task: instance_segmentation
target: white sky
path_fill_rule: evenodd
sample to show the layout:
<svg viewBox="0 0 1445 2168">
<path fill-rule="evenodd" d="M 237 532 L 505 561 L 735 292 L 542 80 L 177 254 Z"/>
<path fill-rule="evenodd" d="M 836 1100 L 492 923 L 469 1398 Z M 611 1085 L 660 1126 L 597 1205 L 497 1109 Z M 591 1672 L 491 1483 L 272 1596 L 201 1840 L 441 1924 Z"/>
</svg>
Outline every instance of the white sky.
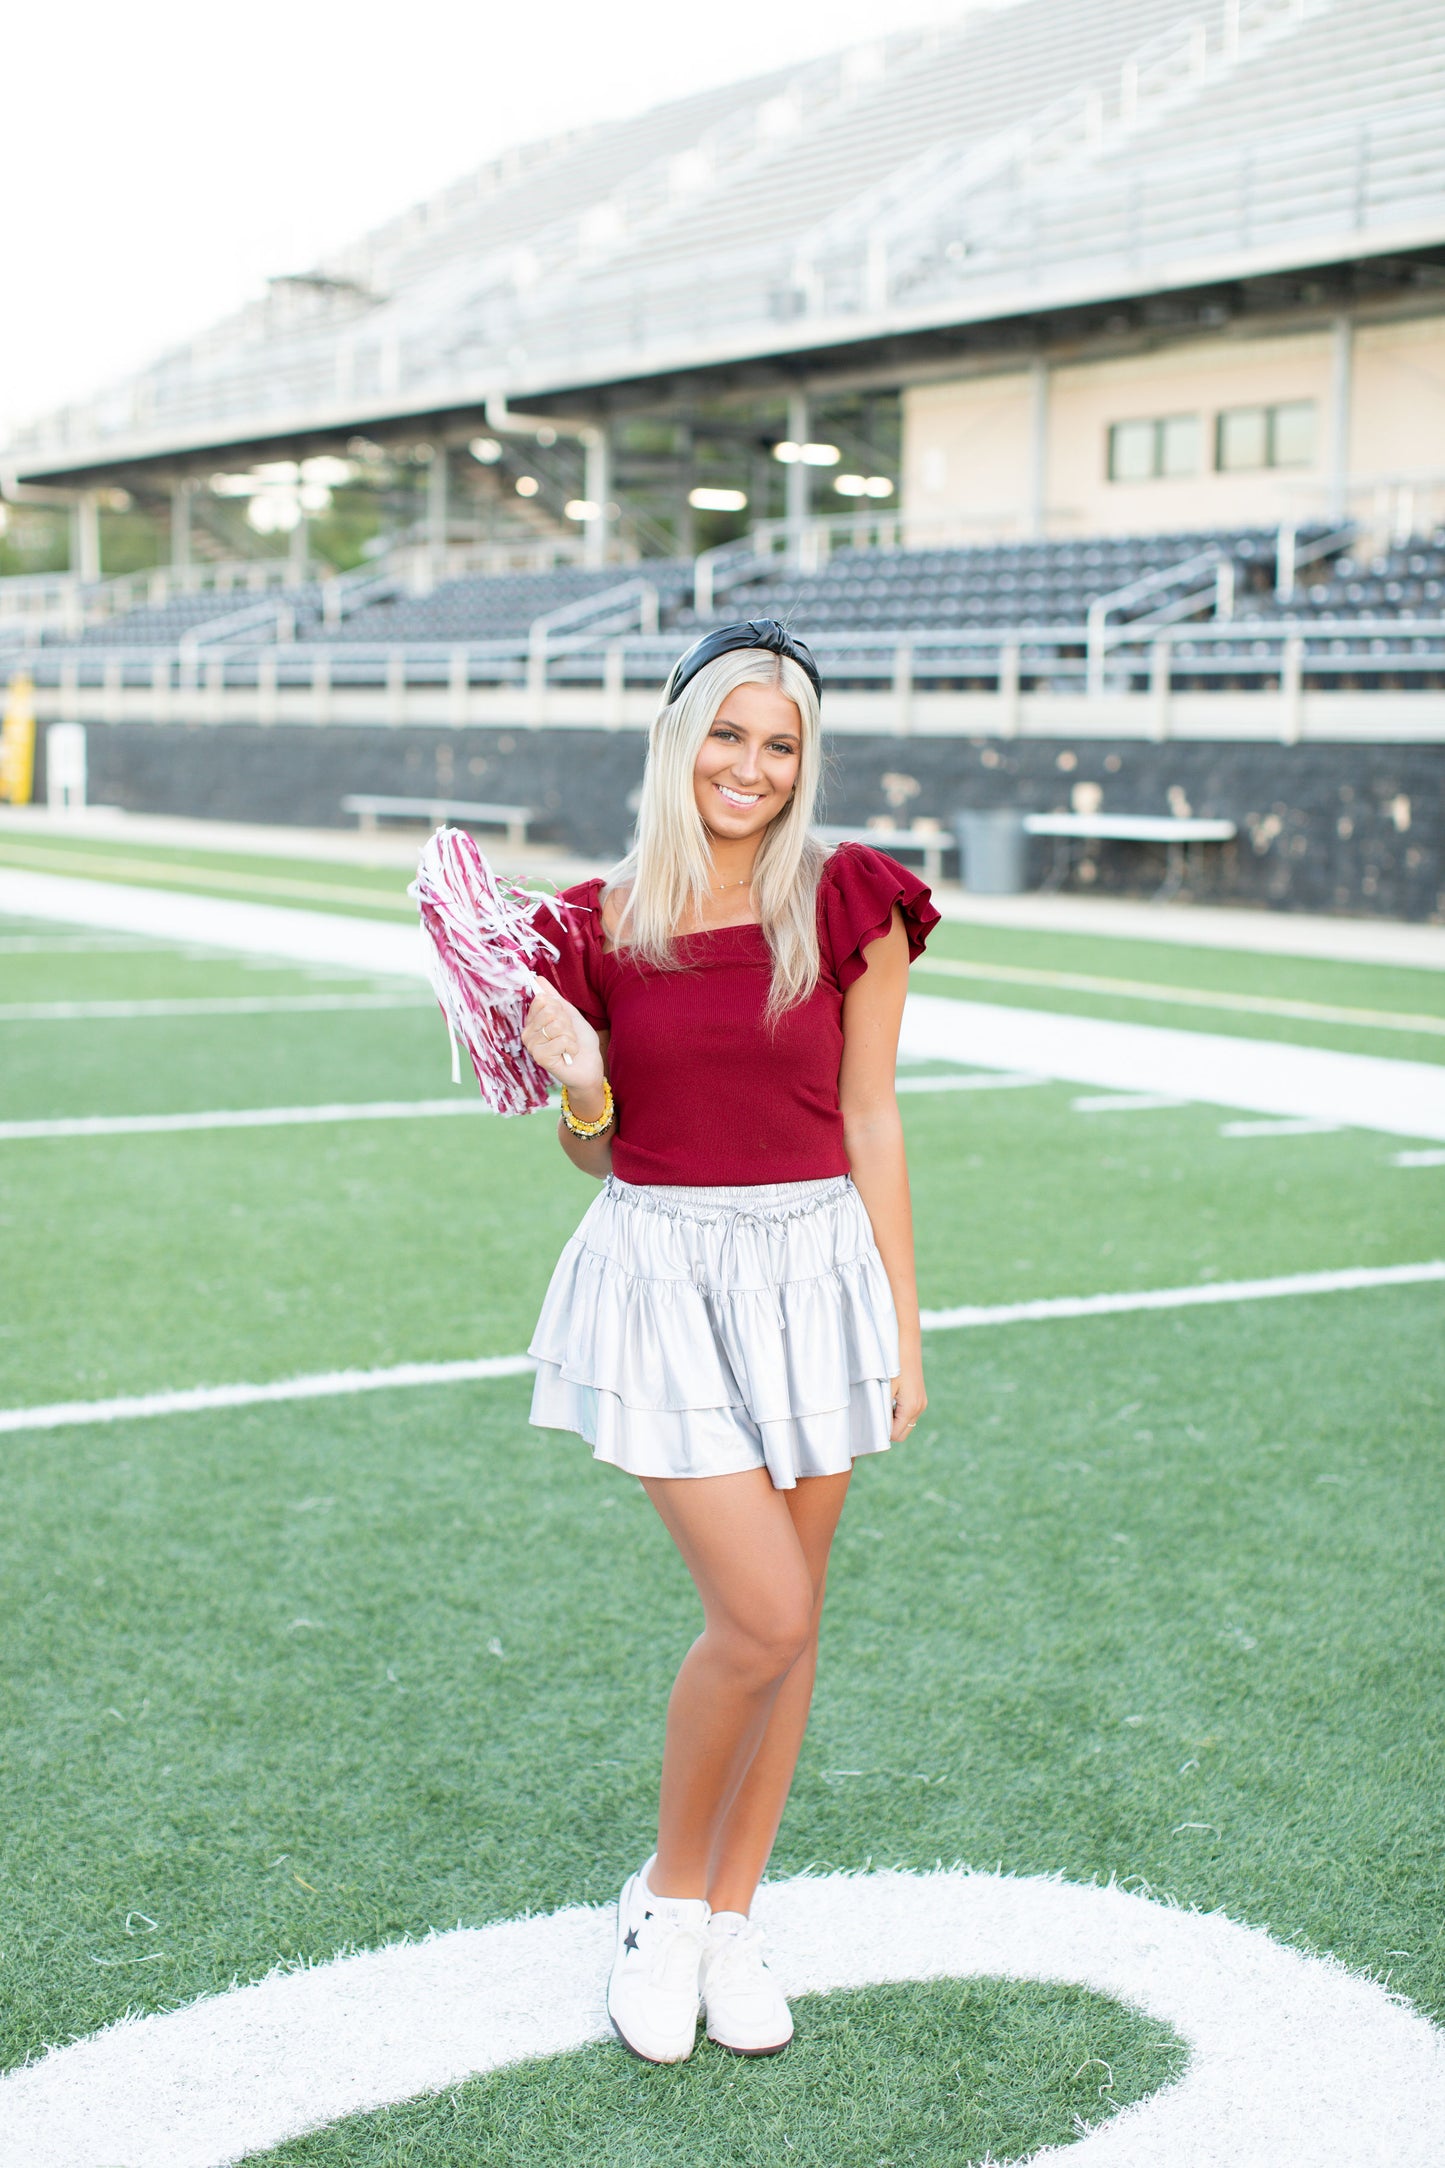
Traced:
<svg viewBox="0 0 1445 2168">
<path fill-rule="evenodd" d="M 269 274 L 306 268 L 322 251 L 361 232 L 510 144 L 802 59 L 912 23 L 963 14 L 969 0 L 636 0 L 346 0 L 72 0 L 64 6 L 20 0 L 6 22 L 4 125 L 0 137 L 0 267 L 6 324 L 0 343 L 0 442 L 16 422 L 100 387 L 255 294 Z"/>
</svg>

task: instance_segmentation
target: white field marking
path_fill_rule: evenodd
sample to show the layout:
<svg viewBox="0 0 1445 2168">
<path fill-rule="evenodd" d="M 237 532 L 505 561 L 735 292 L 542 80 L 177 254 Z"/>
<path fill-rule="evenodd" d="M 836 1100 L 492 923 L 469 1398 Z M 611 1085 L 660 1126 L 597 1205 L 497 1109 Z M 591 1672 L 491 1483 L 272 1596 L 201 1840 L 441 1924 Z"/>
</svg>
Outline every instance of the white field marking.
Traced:
<svg viewBox="0 0 1445 2168">
<path fill-rule="evenodd" d="M 1381 1986 L 1216 1913 L 1180 1910 L 1115 1887 L 957 1870 L 800 1877 L 763 1886 L 757 1902 L 782 1990 L 793 1997 L 913 1980 L 1000 1979 L 1077 1984 L 1173 2028 L 1190 2050 L 1184 2076 L 1067 2144 L 1030 2157 L 1075 2168 L 1333 2168 L 1436 2168 L 1445 2151 L 1445 2035 Z M 437 1935 L 270 1976 L 168 2013 L 121 2022 L 0 2078 L 0 2108 L 14 2161 L 28 2168 L 219 2168 L 350 2116 L 429 2094 L 519 2062 L 565 2056 L 611 2036 L 602 1996 L 614 1933 L 612 1907 L 581 1908 Z M 566 2103 L 566 2065 L 552 2079 Z"/>
<path fill-rule="evenodd" d="M 904 1010 L 904 1051 L 973 1066 L 1032 1072 L 1113 1091 L 1177 1097 L 1265 1115 L 1315 1119 L 1445 1143 L 1445 1066 L 1274 1042 L 911 994 Z"/>
<path fill-rule="evenodd" d="M 139 937 L 93 935 L 0 934 L 0 954 L 76 953 L 145 952 L 152 944 Z"/>
<path fill-rule="evenodd" d="M 347 1370 L 257 1384 L 199 1387 L 141 1395 L 0 1410 L 0 1433 L 144 1419 L 296 1399 L 309 1399 L 522 1375 L 534 1367 L 529 1356 L 515 1355 L 460 1361 L 406 1364 L 372 1371 Z M 1353 1268 L 1250 1281 L 1202 1283 L 1183 1287 L 1035 1300 L 996 1306 L 964 1306 L 921 1313 L 924 1331 L 954 1330 L 1222 1304 L 1445 1281 L 1445 1259 L 1405 1265 Z"/>
<path fill-rule="evenodd" d="M 487 1111 L 479 1099 L 459 1098 L 441 1100 L 344 1104 L 111 1116 L 93 1116 L 0 1122 L 0 1142 L 259 1128 L 334 1123 L 423 1119 L 481 1115 Z"/>
<path fill-rule="evenodd" d="M 1219 1125 L 1219 1136 L 1234 1139 L 1337 1133 L 1341 1125 L 1332 1122 L 1305 1118 L 1230 1121 Z"/>
<path fill-rule="evenodd" d="M 168 997 L 126 1000 L 88 1000 L 0 1004 L 0 1023 L 125 1020 L 384 1010 L 433 1006 L 421 995 L 401 987 L 395 992 L 287 995 Z"/>
<path fill-rule="evenodd" d="M 1393 1155 L 1391 1164 L 1399 1168 L 1445 1166 L 1445 1149 L 1428 1149 L 1417 1151 L 1406 1151 Z"/>
<path fill-rule="evenodd" d="M 1032 1074 L 986 1072 L 964 1073 L 921 1076 L 903 1076 L 896 1079 L 895 1088 L 899 1093 L 917 1093 L 947 1091 L 983 1091 L 1019 1088 L 1047 1083 L 1050 1079 Z"/>
<path fill-rule="evenodd" d="M 323 1398 L 423 1386 L 436 1386 L 530 1374 L 534 1365 L 526 1354 L 452 1361 L 402 1364 L 369 1371 L 351 1369 L 256 1384 L 250 1383 L 200 1387 L 96 1401 L 52 1404 L 28 1409 L 0 1410 L 0 1433 L 159 1417 L 286 1401 Z"/>
<path fill-rule="evenodd" d="M 1176 1097 L 1125 1093 L 1076 1097 L 1071 1102 L 1071 1111 L 1088 1115 L 1108 1113 L 1177 1109 L 1190 1103 Z"/>
<path fill-rule="evenodd" d="M 66 848 L 50 849 L 43 846 L 29 850 L 29 865 L 43 877 L 96 876 L 116 883 L 138 874 L 182 892 L 220 890 L 248 896 L 283 897 L 318 904 L 406 912 L 405 883 L 399 880 L 392 892 L 291 877 L 239 872 L 207 864 L 182 864 L 132 857 L 118 858 Z M 26 856 L 26 847 L 6 840 L 0 846 L 7 857 Z"/>
<path fill-rule="evenodd" d="M 906 1058 L 955 1061 L 962 1066 L 1026 1073 L 1138 1094 L 1159 1093 L 1264 1114 L 1317 1118 L 1445 1143 L 1445 1067 L 1314 1048 L 911 994 L 906 1006 L 901 1050 Z M 0 913 L 94 926 L 249 954 L 267 954 L 343 966 L 375 975 L 426 977 L 420 927 L 0 869 Z"/>
<path fill-rule="evenodd" d="M 922 972 L 988 982 L 1013 984 L 1149 1001 L 1161 1004 L 1379 1029 L 1445 1036 L 1445 1016 L 1355 1008 L 1287 998 L 1211 991 L 1100 976 L 925 956 L 913 967 Z"/>
<path fill-rule="evenodd" d="M 1058 933 L 1177 946 L 1445 971 L 1445 927 L 1372 919 L 1345 919 L 1244 907 L 1159 904 L 1111 897 L 1033 893 L 1007 897 L 975 897 L 944 883 L 934 893 L 934 900 L 946 920 L 1034 932 Z"/>
<path fill-rule="evenodd" d="M 0 913 L 143 935 L 160 941 L 251 955 L 266 955 L 409 979 L 426 978 L 420 925 L 229 900 L 197 894 L 0 868 Z"/>
<path fill-rule="evenodd" d="M 1445 1281 L 1445 1260 L 1395 1266 L 1350 1268 L 1257 1280 L 1201 1283 L 1182 1287 L 1035 1300 L 996 1306 L 966 1306 L 920 1313 L 923 1330 L 946 1330 L 1226 1304 Z"/>
</svg>

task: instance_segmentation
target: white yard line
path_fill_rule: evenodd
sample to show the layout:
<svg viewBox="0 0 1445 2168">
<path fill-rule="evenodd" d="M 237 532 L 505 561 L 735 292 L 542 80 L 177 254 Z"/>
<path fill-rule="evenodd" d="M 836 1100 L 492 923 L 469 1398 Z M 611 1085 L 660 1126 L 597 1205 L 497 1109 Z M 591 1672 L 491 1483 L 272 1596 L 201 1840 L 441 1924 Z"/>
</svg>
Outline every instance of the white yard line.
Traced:
<svg viewBox="0 0 1445 2168">
<path fill-rule="evenodd" d="M 385 1010 L 431 1006 L 423 995 L 402 988 L 394 992 L 267 996 L 163 997 L 129 1000 L 86 1000 L 0 1004 L 0 1023 L 126 1020 Z"/>
<path fill-rule="evenodd" d="M 317 1124 L 409 1120 L 481 1115 L 486 1112 L 479 1098 L 469 1096 L 437 1100 L 323 1105 L 108 1116 L 89 1116 L 0 1122 L 0 1142 L 282 1127 Z"/>
<path fill-rule="evenodd" d="M 1231 1282 L 1212 1282 L 1154 1290 L 1132 1290 L 1079 1297 L 1048 1298 L 996 1306 L 967 1306 L 922 1312 L 923 1330 L 945 1330 L 1123 1314 L 1131 1312 L 1180 1309 L 1445 1281 L 1445 1259 L 1390 1267 L 1364 1267 Z"/>
<path fill-rule="evenodd" d="M 913 967 L 922 973 L 986 982 L 1001 983 L 1170 1005 L 1420 1034 L 1445 1036 L 1445 1017 L 1430 1014 L 1355 1008 L 1287 998 L 1201 990 L 1151 982 L 926 956 Z"/>
<path fill-rule="evenodd" d="M 1445 1141 L 1445 1066 L 1280 1043 L 913 994 L 904 1012 L 903 1047 L 908 1054 L 956 1061 L 963 1065 L 1029 1072 L 1131 1094 L 1175 1097 L 1267 1115 L 1328 1121 L 1426 1140 Z"/>
<path fill-rule="evenodd" d="M 1144 941 L 1157 944 L 1445 971 L 1445 927 L 1377 919 L 1345 919 L 1290 912 L 1188 905 L 1164 905 L 1122 898 L 1029 894 L 1007 897 L 974 896 L 947 882 L 935 889 L 934 900 L 947 920 L 1016 930 Z"/>
<path fill-rule="evenodd" d="M 1190 2052 L 1183 2078 L 1068 2142 L 1030 2157 L 1083 2168 L 1387 2168 L 1436 2168 L 1445 2153 L 1445 2036 L 1381 1985 L 1228 1919 L 1104 1886 L 955 1870 L 805 1876 L 763 1885 L 758 1906 L 783 1991 L 796 1997 L 912 1980 L 991 1979 L 1076 1983 L 1174 2029 Z M 602 1996 L 614 1932 L 612 1907 L 577 1908 L 466 1929 L 286 1970 L 163 2014 L 125 2020 L 0 2077 L 0 2115 L 15 2168 L 221 2168 L 303 2134 L 524 2061 L 566 2056 L 611 2036 Z M 569 2079 L 565 2063 L 554 2078 L 564 2109 Z"/>
<path fill-rule="evenodd" d="M 1397 1167 L 1430 1167 L 1445 1166 L 1445 1149 L 1428 1149 L 1416 1151 L 1406 1151 L 1393 1155 L 1391 1164 Z"/>
<path fill-rule="evenodd" d="M 370 1371 L 345 1370 L 259 1384 L 206 1386 L 141 1395 L 0 1410 L 0 1433 L 111 1423 L 292 1400 L 324 1398 L 395 1389 L 434 1386 L 524 1375 L 533 1367 L 526 1354 L 448 1362 L 404 1364 Z M 964 1306 L 921 1313 L 924 1331 L 944 1331 L 1248 1302 L 1445 1281 L 1445 1260 L 1393 1266 L 1352 1268 L 1247 1281 L 1205 1283 L 1181 1287 L 1043 1299 L 995 1306 Z"/>
<path fill-rule="evenodd" d="M 285 1401 L 324 1398 L 422 1386 L 435 1386 L 524 1375 L 534 1368 L 529 1356 L 517 1355 L 448 1362 L 403 1364 L 370 1371 L 347 1370 L 257 1384 L 244 1383 L 187 1389 L 100 1401 L 53 1404 L 40 1408 L 0 1411 L 0 1433 L 159 1417 Z"/>
<path fill-rule="evenodd" d="M 1445 1066 L 1235 1037 L 913 994 L 906 1007 L 902 1051 L 906 1058 L 955 1061 L 962 1066 L 1036 1075 L 1140 1095 L 1179 1097 L 1261 1114 L 1326 1120 L 1445 1143 Z M 425 977 L 420 929 L 315 912 L 0 869 L 0 912 L 94 926 L 249 954 L 266 954 L 349 967 L 373 976 Z"/>
<path fill-rule="evenodd" d="M 1337 1133 L 1340 1125 L 1332 1122 L 1305 1118 L 1288 1118 L 1232 1121 L 1221 1124 L 1218 1132 L 1221 1137 L 1233 1139 L 1265 1138 Z"/>
<path fill-rule="evenodd" d="M 899 1076 L 894 1086 L 899 1093 L 921 1093 L 947 1091 L 986 1091 L 1019 1088 L 1049 1083 L 1049 1078 L 1033 1074 L 985 1072 L 921 1076 Z"/>
<path fill-rule="evenodd" d="M 1088 1095 L 1074 1098 L 1070 1103 L 1072 1111 L 1088 1115 L 1108 1113 L 1178 1109 L 1191 1103 L 1175 1096 L 1126 1094 Z"/>
<path fill-rule="evenodd" d="M 174 944 L 192 944 L 233 953 L 274 956 L 311 963 L 336 964 L 372 975 L 424 978 L 422 936 L 418 925 L 197 895 L 181 889 L 156 889 L 0 867 L 0 913 L 143 935 Z"/>
<path fill-rule="evenodd" d="M 0 955 L 78 953 L 146 953 L 154 946 L 142 937 L 121 935 L 57 935 L 21 933 L 17 934 L 0 934 Z"/>
</svg>

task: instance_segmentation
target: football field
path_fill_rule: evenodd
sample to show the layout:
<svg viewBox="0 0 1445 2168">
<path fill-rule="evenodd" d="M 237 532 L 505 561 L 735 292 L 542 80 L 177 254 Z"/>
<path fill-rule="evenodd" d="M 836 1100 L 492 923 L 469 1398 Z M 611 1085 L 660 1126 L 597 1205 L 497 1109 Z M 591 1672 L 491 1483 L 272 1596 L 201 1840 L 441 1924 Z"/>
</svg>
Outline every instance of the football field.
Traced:
<svg viewBox="0 0 1445 2168">
<path fill-rule="evenodd" d="M 705 2045 L 680 2069 L 645 2068 L 599 2037 L 401 2090 L 387 2083 L 255 2137 L 285 2056 L 241 2089 L 232 2151 L 128 2140 L 113 2078 L 66 2047 L 119 2021 L 210 2000 L 220 2038 L 235 1988 L 339 1958 L 609 1900 L 648 1849 L 666 1686 L 697 1620 L 689 1583 L 639 1489 L 566 1436 L 530 1430 L 522 1355 L 552 1262 L 594 1191 L 556 1148 L 551 1116 L 498 1122 L 450 1085 L 445 1034 L 424 987 L 397 974 L 186 945 L 191 895 L 405 925 L 404 876 L 378 868 L 1 836 L 0 867 L 174 895 L 175 940 L 19 913 L 0 920 L 0 1531 L 4 1720 L 0 1783 L 0 2069 L 53 2055 L 55 2101 L 96 2139 L 14 2152 L 15 2168 L 178 2168 L 187 2161 L 562 2168 L 944 2168 L 1090 2145 L 1186 2087 L 1197 2045 L 1149 1993 L 1107 1993 L 1067 1965 L 914 1967 L 870 1913 L 868 1965 L 797 1999 L 798 2042 L 775 2063 L 738 2063 Z M 1172 1089 L 1132 1092 L 962 1055 L 939 1037 L 902 1067 L 931 1405 L 910 1443 L 859 1467 L 835 1552 L 818 1697 L 772 1878 L 971 1868 L 1046 1895 L 1046 1878 L 1141 1899 L 1163 1920 L 1218 1912 L 1306 1959 L 1326 1956 L 1445 2025 L 1442 1911 L 1445 1465 L 1445 1131 L 1280 1115 Z M 999 1012 L 1102 1024 L 1399 1064 L 1445 1083 L 1445 972 L 947 923 L 914 986 L 969 1027 Z M 1445 2096 L 1406 2073 L 1365 2106 L 1381 2150 L 1298 2121 L 1301 2164 L 1445 2158 Z M 1192 2161 L 1265 2166 L 1246 2125 L 1213 2128 L 1202 2091 Z M 0 2161 L 8 2113 L 30 2114 L 19 2078 L 0 2078 Z M 553 1991 L 541 1956 L 517 1990 L 543 2012 Z M 213 2082 L 199 2032 L 193 2091 Z M 398 1993 L 394 2027 L 427 2020 Z"/>
</svg>

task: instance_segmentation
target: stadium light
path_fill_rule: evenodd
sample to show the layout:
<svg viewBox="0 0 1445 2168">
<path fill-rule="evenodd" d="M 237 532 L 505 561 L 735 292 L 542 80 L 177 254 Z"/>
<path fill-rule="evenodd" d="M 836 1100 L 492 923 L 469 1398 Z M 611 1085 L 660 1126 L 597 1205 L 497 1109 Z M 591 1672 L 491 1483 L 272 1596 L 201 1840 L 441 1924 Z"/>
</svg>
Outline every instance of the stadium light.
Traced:
<svg viewBox="0 0 1445 2168">
<path fill-rule="evenodd" d="M 803 463 L 814 466 L 825 467 L 836 465 L 841 457 L 841 451 L 837 446 L 824 443 L 805 443 L 799 449 L 799 455 Z"/>
<path fill-rule="evenodd" d="M 801 447 L 793 440 L 783 440 L 773 446 L 773 457 L 782 464 L 796 464 L 801 455 Z"/>
<path fill-rule="evenodd" d="M 304 514 L 298 495 L 294 492 L 276 492 L 255 496 L 247 507 L 247 522 L 258 534 L 290 533 L 300 524 Z"/>
<path fill-rule="evenodd" d="M 891 496 L 894 492 L 895 485 L 891 479 L 885 476 L 870 476 L 865 483 L 866 494 L 870 497 L 882 499 Z"/>
<path fill-rule="evenodd" d="M 355 472 L 353 462 L 331 455 L 319 455 L 301 461 L 300 476 L 303 484 L 323 487 L 328 490 L 344 485 L 352 480 Z"/>
<path fill-rule="evenodd" d="M 739 512 L 747 508 L 748 498 L 746 492 L 736 489 L 705 487 L 696 487 L 689 492 L 688 504 L 696 510 L 723 512 Z"/>
<path fill-rule="evenodd" d="M 863 476 L 850 473 L 837 476 L 833 486 L 838 494 L 848 497 L 860 497 L 866 494 L 868 489 L 867 480 Z"/>
<path fill-rule="evenodd" d="M 223 497 L 250 497 L 256 495 L 265 486 L 258 478 L 249 474 L 233 474 L 217 473 L 210 477 L 209 486 L 212 494 Z"/>
<path fill-rule="evenodd" d="M 480 436 L 469 441 L 468 450 L 471 456 L 479 463 L 485 465 L 494 465 L 500 461 L 503 455 L 503 448 L 499 441 L 492 437 Z"/>
<path fill-rule="evenodd" d="M 527 498 L 533 497 L 539 492 L 540 484 L 536 478 L 530 475 L 525 474 L 518 477 L 515 483 L 515 492 L 520 496 Z"/>
<path fill-rule="evenodd" d="M 575 499 L 567 502 L 564 507 L 565 516 L 577 522 L 588 522 L 598 519 L 602 509 L 596 501 Z"/>
</svg>

